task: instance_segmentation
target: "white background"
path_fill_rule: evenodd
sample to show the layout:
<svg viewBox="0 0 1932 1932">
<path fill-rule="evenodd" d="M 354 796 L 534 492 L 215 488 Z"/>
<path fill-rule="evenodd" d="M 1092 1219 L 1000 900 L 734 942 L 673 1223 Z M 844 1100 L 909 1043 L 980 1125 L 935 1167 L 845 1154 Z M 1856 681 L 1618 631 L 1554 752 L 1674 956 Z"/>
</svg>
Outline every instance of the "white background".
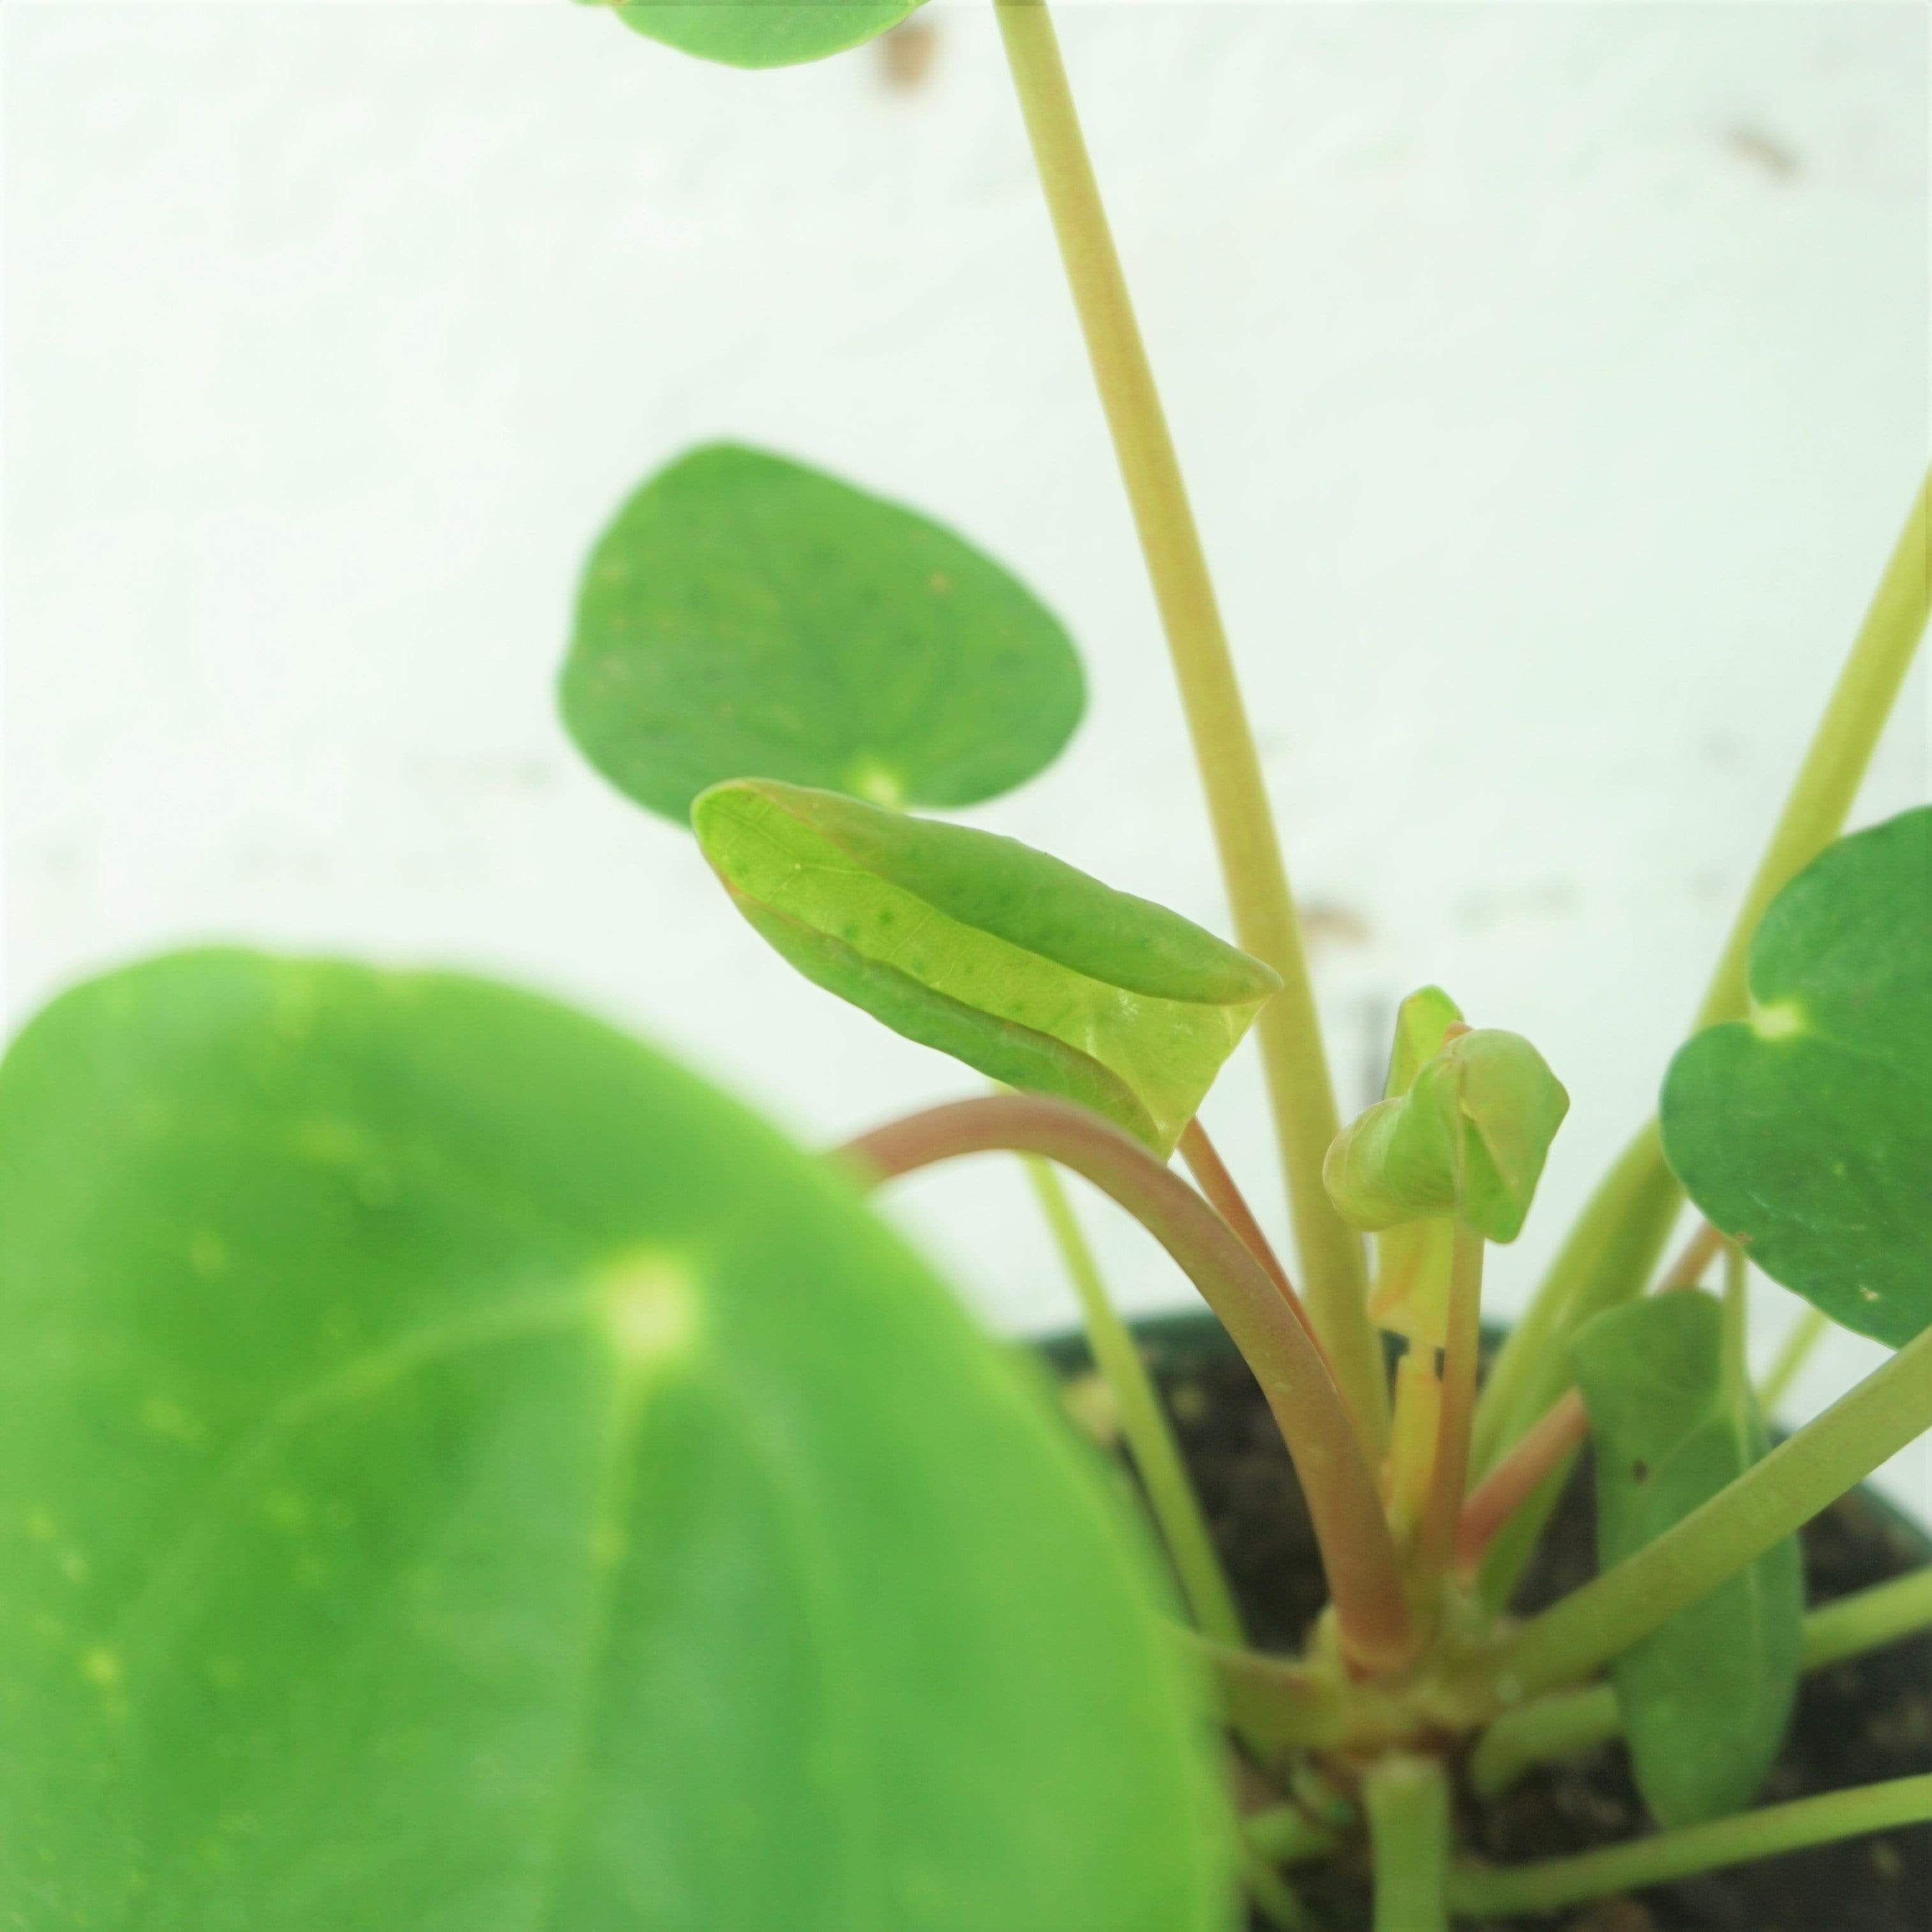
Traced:
<svg viewBox="0 0 1932 1932">
<path fill-rule="evenodd" d="M 1159 637 L 986 6 L 936 10 L 925 80 L 897 83 L 880 49 L 779 74 L 709 69 L 562 4 L 14 4 L 7 22 L 8 407 L 5 997 L 10 1024 L 74 976 L 152 947 L 211 935 L 485 967 L 564 992 L 638 1026 L 818 1142 L 974 1083 L 799 982 L 730 913 L 685 835 L 626 806 L 575 759 L 550 699 L 580 556 L 622 494 L 690 441 L 731 434 L 809 458 L 955 522 L 1031 579 L 1082 641 L 1094 700 L 1071 753 L 1041 781 L 973 816 L 1216 925 L 1225 916 Z M 1903 516 L 1928 446 L 1928 14 L 1918 4 L 1087 7 L 1064 21 L 1070 60 L 1217 571 L 1304 901 L 1346 1105 L 1369 1096 L 1394 998 L 1426 979 L 1541 1044 L 1575 1100 L 1529 1232 L 1492 1267 L 1496 1306 L 1514 1306 L 1597 1172 L 1648 1108 L 1788 774 Z M 897 1208 L 996 1321 L 1038 1328 L 1070 1309 L 1021 1184 L 998 1162 L 912 1186 Z M 1270 1220 L 1278 1207 L 1254 1068 L 1244 1054 L 1208 1117 Z M 1859 816 L 1876 818 L 1924 794 L 1922 681 L 1885 743 Z M 1188 1294 L 1138 1232 L 1090 1210 L 1122 1300 L 1138 1309 Z M 1876 1357 L 1840 1337 L 1798 1391 L 1814 1408 Z M 1756 1340 L 1768 1353 L 1793 1304 L 1766 1286 Z M 1932 1466 L 1922 1450 L 1891 1473 L 1923 1506 Z"/>
</svg>

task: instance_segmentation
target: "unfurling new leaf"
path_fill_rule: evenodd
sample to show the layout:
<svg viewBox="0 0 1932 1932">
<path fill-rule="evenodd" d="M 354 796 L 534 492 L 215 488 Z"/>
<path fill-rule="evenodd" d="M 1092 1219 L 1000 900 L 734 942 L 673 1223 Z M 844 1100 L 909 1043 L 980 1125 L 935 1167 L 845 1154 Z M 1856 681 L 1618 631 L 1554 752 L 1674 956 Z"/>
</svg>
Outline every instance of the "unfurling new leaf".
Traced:
<svg viewBox="0 0 1932 1932">
<path fill-rule="evenodd" d="M 1084 704 L 1084 679 L 1074 647 L 1056 617 L 1011 573 L 962 537 L 910 510 L 797 463 L 743 446 L 719 443 L 690 451 L 641 485 L 600 536 L 586 567 L 560 693 L 565 725 L 592 766 L 633 801 L 683 824 L 697 794 L 711 784 L 751 773 L 836 790 L 893 805 L 952 806 L 983 800 L 1024 782 L 1051 763 L 1077 725 Z M 719 17 L 778 10 L 754 4 L 692 8 Z"/>
<path fill-rule="evenodd" d="M 1834 843 L 1787 886 L 1767 910 L 1750 948 L 1750 1018 L 1706 1029 L 1679 1050 L 1664 1082 L 1660 1117 L 1665 1155 L 1695 1204 L 1766 1272 L 1853 1330 L 1900 1347 L 1932 1323 L 1932 807 L 1917 808 Z"/>
<path fill-rule="evenodd" d="M 1514 1240 L 1525 1220 L 1552 1140 L 1568 1108 L 1568 1096 L 1536 1049 L 1520 1035 L 1492 1029 L 1456 1030 L 1442 1011 L 1454 1012 L 1445 996 L 1430 989 L 1404 1008 L 1423 1041 L 1437 1018 L 1442 1018 L 1442 1045 L 1417 1068 L 1406 1090 L 1371 1107 L 1335 1139 L 1327 1156 L 1323 1178 L 1338 1210 L 1356 1227 L 1378 1231 L 1437 1217 L 1457 1217 L 1493 1242 Z M 1419 1058 L 1420 1046 L 1400 1034 L 1393 1078 L 1406 1070 L 1404 1053 Z"/>
<path fill-rule="evenodd" d="M 1736 1810 L 1754 1796 L 1780 1745 L 1794 1702 L 1801 1661 L 1803 1582 L 1798 1543 L 1789 1538 L 1619 1658 L 1610 1670 L 1639 1785 L 1659 1822 L 1674 1828 Z M 1594 1442 L 1600 1565 L 1606 1570 L 1630 1556 L 1723 1490 L 1764 1455 L 1766 1436 L 1746 1377 L 1726 1371 L 1720 1306 L 1706 1294 L 1689 1290 L 1653 1296 L 1600 1316 L 1582 1330 L 1572 1348 Z"/>
<path fill-rule="evenodd" d="M 1448 1289 L 1454 1234 L 1454 1216 L 1439 1216 L 1387 1227 L 1376 1235 L 1375 1276 L 1370 1304 L 1370 1318 L 1382 1329 L 1403 1335 L 1423 1350 L 1441 1348 L 1446 1340 Z M 1464 1024 L 1456 1004 L 1441 988 L 1430 986 L 1406 998 L 1398 1010 L 1384 1100 L 1398 1099 L 1408 1092 L 1420 1070 L 1442 1048 L 1451 1028 Z M 1412 1379 L 1420 1367 L 1412 1358 L 1407 1365 Z M 1426 1457 L 1418 1464 L 1426 1473 Z"/>
<path fill-rule="evenodd" d="M 698 800 L 692 818 L 704 852 L 748 921 L 800 972 L 908 1037 L 950 1054 L 998 1081 L 1085 1104 L 1166 1155 L 1261 1005 L 1280 985 L 1270 969 L 1170 910 L 1112 888 L 1012 838 L 888 812 L 836 794 L 750 778 L 715 788 Z"/>
</svg>

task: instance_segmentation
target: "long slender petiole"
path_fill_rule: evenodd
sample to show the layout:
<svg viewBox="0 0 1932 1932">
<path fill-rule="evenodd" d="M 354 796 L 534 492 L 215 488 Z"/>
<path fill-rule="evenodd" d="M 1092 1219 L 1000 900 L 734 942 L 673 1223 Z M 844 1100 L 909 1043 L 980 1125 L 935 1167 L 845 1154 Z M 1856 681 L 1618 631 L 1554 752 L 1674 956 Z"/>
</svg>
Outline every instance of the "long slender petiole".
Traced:
<svg viewBox="0 0 1932 1932">
<path fill-rule="evenodd" d="M 1573 1388 L 1566 1394 L 1482 1480 L 1466 1502 L 1457 1524 L 1455 1564 L 1457 1573 L 1466 1580 L 1476 1574 L 1498 1531 L 1569 1460 L 1588 1437 L 1589 1418 L 1580 1394 Z"/>
<path fill-rule="evenodd" d="M 1320 1346 L 1303 1303 L 1229 1170 L 1226 1168 L 1198 1118 L 1190 1120 L 1180 1136 L 1178 1149 L 1204 1196 L 1238 1234 L 1274 1282 L 1286 1301 Z"/>
<path fill-rule="evenodd" d="M 1157 1391 L 1130 1330 L 1114 1307 L 1058 1172 L 1046 1161 L 1030 1158 L 1024 1163 L 1082 1308 L 1083 1322 L 1096 1364 L 1113 1394 L 1124 1436 L 1190 1614 L 1201 1634 L 1220 1643 L 1240 1646 L 1246 1640 L 1240 1615 Z"/>
<path fill-rule="evenodd" d="M 1385 1445 L 1389 1414 L 1380 1343 L 1366 1313 L 1366 1275 L 1360 1239 L 1336 1214 L 1322 1183 L 1322 1164 L 1340 1124 L 1296 913 L 1254 740 L 1198 530 L 1077 114 L 1051 18 L 1041 0 L 998 0 L 997 15 L 1021 108 L 1170 650 L 1239 943 L 1280 974 L 1283 988 L 1261 1011 L 1256 1027 L 1311 1316 L 1369 1454 L 1377 1458 Z"/>
<path fill-rule="evenodd" d="M 1470 1775 L 1478 1791 L 1492 1796 L 1506 1788 L 1530 1765 L 1576 1755 L 1620 1735 L 1622 1726 L 1613 1688 L 1606 1683 L 1538 1699 L 1501 1715 L 1484 1733 L 1470 1760 Z M 1808 1670 L 1822 1668 L 1932 1629 L 1932 1565 L 1825 1604 L 1807 1616 L 1804 1628 L 1803 1664 Z"/>
<path fill-rule="evenodd" d="M 1932 1425 L 1932 1329 L 1920 1334 L 1834 1405 L 1642 1550 L 1525 1624 L 1494 1667 L 1501 1705 L 1581 1680 L 1796 1531 Z"/>
<path fill-rule="evenodd" d="M 1466 1581 L 1477 1573 L 1498 1532 L 1550 1482 L 1567 1468 L 1571 1458 L 1588 1437 L 1588 1416 L 1579 1391 L 1570 1388 L 1487 1473 L 1466 1504 L 1456 1531 L 1456 1568 Z M 1657 1293 L 1678 1292 L 1696 1287 L 1724 1242 L 1717 1228 L 1704 1222 L 1658 1283 Z"/>
<path fill-rule="evenodd" d="M 1443 1370 L 1442 1403 L 1429 1496 L 1418 1546 L 1425 1574 L 1439 1576 L 1449 1568 L 1455 1550 L 1459 1518 L 1467 1488 L 1472 1418 L 1480 1366 L 1482 1274 L 1485 1244 L 1482 1234 L 1459 1220 L 1455 1225 Z"/>
<path fill-rule="evenodd" d="M 1457 1868 L 1449 1876 L 1449 1901 L 1458 1915 L 1484 1917 L 1552 1912 L 1576 1904 L 1856 1835 L 1932 1820 L 1932 1775 L 1920 1775 L 1834 1792 L 1586 1853 L 1513 1868 Z"/>
<path fill-rule="evenodd" d="M 854 1141 L 843 1152 L 862 1177 L 880 1181 L 971 1153 L 1000 1150 L 1050 1159 L 1082 1174 L 1142 1222 L 1195 1282 L 1256 1374 L 1300 1474 L 1334 1601 L 1342 1648 L 1354 1666 L 1367 1673 L 1398 1668 L 1412 1659 L 1416 1640 L 1394 1546 L 1371 1470 L 1326 1362 L 1244 1244 L 1196 1191 L 1126 1134 L 1081 1106 L 1035 1096 L 1010 1094 L 956 1102 L 892 1124 Z"/>
<path fill-rule="evenodd" d="M 1725 944 L 1695 1023 L 1698 1028 L 1742 1016 L 1747 1004 L 1746 970 L 1749 944 L 1764 911 L 1780 890 L 1840 832 L 1932 612 L 1932 470 L 1920 487 Z M 1476 1452 L 1478 1469 L 1487 1469 L 1560 1396 L 1568 1377 L 1562 1342 L 1590 1316 L 1638 1293 L 1683 1198 L 1664 1163 L 1654 1121 L 1644 1126 L 1592 1196 L 1498 1360 L 1478 1412 Z M 1516 1540 L 1526 1548 L 1538 1526 L 1529 1521 Z M 1497 1591 L 1506 1590 L 1510 1564 L 1494 1581 Z"/>
</svg>

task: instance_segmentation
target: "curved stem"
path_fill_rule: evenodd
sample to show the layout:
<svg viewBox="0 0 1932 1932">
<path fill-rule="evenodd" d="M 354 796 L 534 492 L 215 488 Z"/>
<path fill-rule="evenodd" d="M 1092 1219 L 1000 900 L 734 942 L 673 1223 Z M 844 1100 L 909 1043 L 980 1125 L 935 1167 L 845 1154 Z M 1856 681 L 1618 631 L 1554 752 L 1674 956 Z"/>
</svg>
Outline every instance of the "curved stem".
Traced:
<svg viewBox="0 0 1932 1932">
<path fill-rule="evenodd" d="M 1082 1307 L 1084 1324 L 1096 1364 L 1113 1393 L 1126 1442 L 1190 1613 L 1201 1634 L 1221 1643 L 1238 1646 L 1246 1642 L 1240 1615 L 1156 1390 L 1130 1331 L 1114 1309 L 1064 1185 L 1048 1162 L 1030 1158 L 1024 1163 Z"/>
<path fill-rule="evenodd" d="M 1733 924 L 1694 1024 L 1696 1030 L 1744 1016 L 1748 1007 L 1747 972 L 1750 944 L 1764 912 L 1783 887 L 1839 833 L 1856 796 L 1881 729 L 1895 701 L 1932 609 L 1932 471 L 1920 488 Z"/>
<path fill-rule="evenodd" d="M 1220 1156 L 1198 1117 L 1190 1119 L 1180 1136 L 1177 1148 L 1204 1196 L 1242 1240 L 1268 1274 L 1310 1336 L 1319 1343 L 1306 1310 L 1288 1276 L 1231 1174 Z"/>
<path fill-rule="evenodd" d="M 1258 1381 L 1296 1465 L 1324 1563 L 1344 1649 L 1354 1665 L 1369 1672 L 1396 1668 L 1410 1660 L 1415 1640 L 1392 1538 L 1370 1468 L 1325 1361 L 1246 1247 L 1198 1194 L 1124 1132 L 1078 1106 L 1014 1094 L 956 1102 L 894 1123 L 853 1142 L 843 1152 L 864 1172 L 881 1180 L 974 1152 L 1000 1150 L 1049 1158 L 1079 1174 L 1138 1220 L 1188 1275 L 1223 1323 Z"/>
<path fill-rule="evenodd" d="M 1379 1343 L 1366 1312 L 1366 1274 L 1360 1239 L 1336 1214 L 1322 1183 L 1322 1164 L 1340 1124 L 1295 910 L 1255 745 L 1197 528 L 1085 143 L 1050 16 L 1041 0 L 998 0 L 997 14 L 1014 82 L 1162 620 L 1203 785 L 1238 942 L 1279 974 L 1283 988 L 1262 1009 L 1256 1025 L 1311 1316 L 1372 1460 L 1386 1444 L 1388 1404 Z"/>
<path fill-rule="evenodd" d="M 1597 1851 L 1510 1869 L 1458 1868 L 1450 1875 L 1450 1904 L 1459 1915 L 1484 1917 L 1550 1912 L 1576 1904 L 1846 1838 L 1932 1820 L 1932 1775 L 1920 1775 L 1824 1794 Z"/>
<path fill-rule="evenodd" d="M 1449 1932 L 1448 1891 L 1451 1806 L 1447 1774 L 1438 1759 L 1393 1753 L 1378 1761 L 1364 1778 L 1363 1796 L 1370 1825 L 1373 1863 L 1375 1932 Z"/>
</svg>

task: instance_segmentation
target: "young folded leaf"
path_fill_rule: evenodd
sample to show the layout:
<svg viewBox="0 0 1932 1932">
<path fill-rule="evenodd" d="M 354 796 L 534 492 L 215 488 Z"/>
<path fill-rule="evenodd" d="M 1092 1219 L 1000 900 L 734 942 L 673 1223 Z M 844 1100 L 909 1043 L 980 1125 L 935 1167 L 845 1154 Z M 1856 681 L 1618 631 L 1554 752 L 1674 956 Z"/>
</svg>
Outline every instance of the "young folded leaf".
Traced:
<svg viewBox="0 0 1932 1932">
<path fill-rule="evenodd" d="M 1760 1789 L 1789 1724 L 1801 1667 L 1803 1584 L 1798 1544 L 1790 1538 L 1618 1659 L 1610 1670 L 1639 1785 L 1652 1810 L 1666 1827 L 1682 1827 L 1724 1815 L 1746 1804 Z M 1706 1293 L 1685 1291 L 1650 1297 L 1596 1318 L 1576 1338 L 1573 1356 L 1594 1442 L 1600 1565 L 1605 1569 L 1630 1556 L 1717 1493 L 1763 1456 L 1767 1439 L 1747 1377 L 1726 1374 L 1720 1305 Z"/>
<path fill-rule="evenodd" d="M 871 806 L 841 796 L 764 780 L 743 779 L 713 788 L 696 802 L 692 821 L 704 852 L 747 919 L 800 972 L 911 1039 L 949 1053 L 998 1081 L 1084 1103 L 1166 1155 L 1220 1068 L 1279 981 L 1268 968 L 1167 909 L 1118 891 L 1016 840 Z"/>
<path fill-rule="evenodd" d="M 1382 1328 L 1403 1336 L 1425 1350 L 1441 1348 L 1446 1340 L 1448 1288 L 1454 1238 L 1452 1216 L 1399 1223 L 1376 1238 L 1376 1274 L 1370 1304 L 1370 1318 Z M 1462 1015 L 1454 1000 L 1439 988 L 1430 986 L 1406 998 L 1398 1010 L 1384 1099 L 1396 1100 L 1408 1092 L 1421 1068 L 1440 1052 L 1452 1027 L 1462 1024 Z"/>
<path fill-rule="evenodd" d="M 701 58 L 743 68 L 766 68 L 809 62 L 854 47 L 876 37 L 914 12 L 921 0 L 603 0 L 627 26 L 646 36 Z"/>
<path fill-rule="evenodd" d="M 549 1001 L 473 979 L 207 952 L 143 964 L 66 994 L 26 1030 L 0 1071 L 0 1921 L 40 1932 L 399 1932 L 566 1926 L 580 1932 L 856 1932 L 856 1928 L 1108 1928 L 1108 1932 L 1226 1932 L 1233 1847 L 1203 1696 L 1167 1623 L 1142 1539 L 1046 1402 L 833 1172 L 652 1051 Z"/>
<path fill-rule="evenodd" d="M 1697 1034 L 1676 1055 L 1664 1085 L 1660 1117 L 1665 1155 L 1695 1204 L 1764 1270 L 1851 1330 L 1900 1347 L 1932 1323 L 1932 808 L 1919 808 L 1836 842 L 1790 884 L 1767 910 L 1750 949 L 1750 1018 Z"/>
<path fill-rule="evenodd" d="M 1085 698 L 1080 661 L 1060 622 L 1022 582 L 982 550 L 922 515 L 810 467 L 752 448 L 717 443 L 690 451 L 646 480 L 599 536 L 584 574 L 559 694 L 565 726 L 591 765 L 628 798 L 682 824 L 705 787 L 751 772 L 838 790 L 891 805 L 959 806 L 992 797 L 1030 778 L 1055 758 L 1078 722 Z M 756 4 L 693 8 L 721 21 L 778 10 Z"/>
<path fill-rule="evenodd" d="M 1493 1242 L 1513 1241 L 1523 1224 L 1552 1140 L 1568 1108 L 1568 1096 L 1536 1049 L 1518 1034 L 1483 1028 L 1459 1033 L 1418 1070 L 1407 1091 L 1370 1108 L 1336 1138 L 1324 1162 L 1324 1181 L 1339 1211 L 1356 1226 L 1375 1232 L 1442 1216 L 1458 1217 Z"/>
<path fill-rule="evenodd" d="M 1397 1099 L 1409 1092 L 1421 1070 L 1442 1050 L 1453 1028 L 1466 1025 L 1465 1017 L 1456 1002 L 1442 988 L 1431 985 L 1406 996 L 1397 1009 L 1390 1064 L 1385 1081 L 1383 1099 Z"/>
</svg>

